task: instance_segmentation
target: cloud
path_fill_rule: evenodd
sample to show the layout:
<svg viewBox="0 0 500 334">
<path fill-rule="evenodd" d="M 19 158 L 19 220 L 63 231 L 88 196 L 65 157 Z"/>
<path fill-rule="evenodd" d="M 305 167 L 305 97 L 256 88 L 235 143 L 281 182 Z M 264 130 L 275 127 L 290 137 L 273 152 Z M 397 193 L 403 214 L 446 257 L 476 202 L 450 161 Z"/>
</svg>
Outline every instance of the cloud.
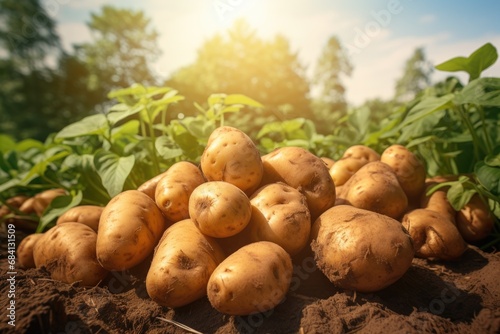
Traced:
<svg viewBox="0 0 500 334">
<path fill-rule="evenodd" d="M 57 32 L 62 40 L 63 48 L 67 51 L 71 51 L 73 48 L 73 44 L 79 44 L 85 42 L 91 41 L 91 36 L 90 32 L 88 28 L 84 23 L 74 22 L 66 22 L 64 23 L 60 23 L 57 27 Z"/>
</svg>

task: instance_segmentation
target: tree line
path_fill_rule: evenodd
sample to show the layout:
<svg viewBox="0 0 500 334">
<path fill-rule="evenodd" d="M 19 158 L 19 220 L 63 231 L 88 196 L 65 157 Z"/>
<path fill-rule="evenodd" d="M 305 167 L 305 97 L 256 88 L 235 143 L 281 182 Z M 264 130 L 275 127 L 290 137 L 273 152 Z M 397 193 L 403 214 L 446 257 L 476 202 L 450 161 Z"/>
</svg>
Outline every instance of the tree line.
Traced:
<svg viewBox="0 0 500 334">
<path fill-rule="evenodd" d="M 310 119 L 316 124 L 318 133 L 328 133 L 332 127 L 348 113 L 350 107 L 345 98 L 343 79 L 352 74 L 353 66 L 338 37 L 334 35 L 327 40 L 314 67 L 312 78 L 307 76 L 305 67 L 285 36 L 277 35 L 270 40 L 262 39 L 246 21 L 238 20 L 225 32 L 212 36 L 200 46 L 194 63 L 177 70 L 167 78 L 159 77 L 151 67 L 163 52 L 158 45 L 159 34 L 143 11 L 106 6 L 91 14 L 87 26 L 91 33 L 91 41 L 76 45 L 69 51 L 63 49 L 56 23 L 48 14 L 40 0 L 0 0 L 0 46 L 0 133 L 8 134 L 17 139 L 33 138 L 43 140 L 66 125 L 94 113 L 105 112 L 110 103 L 107 96 L 110 91 L 137 83 L 144 85 L 165 85 L 178 90 L 186 99 L 169 112 L 171 119 L 196 113 L 193 103 L 203 103 L 211 93 L 242 93 L 262 103 L 266 107 L 251 114 L 239 113 L 238 117 L 229 121 L 249 132 L 259 128 L 267 122 L 302 117 Z M 401 77 L 396 83 L 394 98 L 387 100 L 377 99 L 365 102 L 365 106 L 372 109 L 374 119 L 385 117 L 395 105 L 408 100 L 429 84 L 430 72 L 423 48 L 418 48 L 407 62 Z M 312 95 L 312 86 L 317 93 Z M 173 48 L 165 52 L 176 52 Z"/>
</svg>

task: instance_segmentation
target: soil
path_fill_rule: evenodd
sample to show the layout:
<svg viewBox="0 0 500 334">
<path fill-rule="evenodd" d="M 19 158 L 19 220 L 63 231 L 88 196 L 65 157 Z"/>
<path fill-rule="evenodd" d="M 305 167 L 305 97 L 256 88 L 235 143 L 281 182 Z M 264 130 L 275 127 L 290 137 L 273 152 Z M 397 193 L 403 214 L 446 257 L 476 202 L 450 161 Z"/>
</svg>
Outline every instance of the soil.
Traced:
<svg viewBox="0 0 500 334">
<path fill-rule="evenodd" d="M 194 333 L 181 327 L 183 325 L 202 333 L 232 334 L 237 333 L 483 333 L 500 333 L 500 253 L 485 253 L 472 245 L 460 260 L 455 262 L 435 262 L 416 258 L 412 266 L 400 280 L 380 292 L 368 294 L 356 293 L 335 288 L 315 266 L 311 254 L 307 251 L 294 259 L 295 268 L 290 291 L 283 302 L 271 311 L 242 317 L 224 315 L 212 308 L 206 297 L 176 310 L 159 306 L 148 297 L 144 281 L 148 263 L 128 271 L 113 273 L 97 287 L 89 288 L 66 284 L 51 279 L 44 269 L 15 270 L 15 328 L 9 325 L 6 313 L 11 297 L 7 298 L 11 286 L 8 273 L 6 232 L 2 232 L 0 269 L 2 274 L 0 281 L 1 333 Z M 16 232 L 17 243 L 23 238 L 22 233 Z"/>
</svg>

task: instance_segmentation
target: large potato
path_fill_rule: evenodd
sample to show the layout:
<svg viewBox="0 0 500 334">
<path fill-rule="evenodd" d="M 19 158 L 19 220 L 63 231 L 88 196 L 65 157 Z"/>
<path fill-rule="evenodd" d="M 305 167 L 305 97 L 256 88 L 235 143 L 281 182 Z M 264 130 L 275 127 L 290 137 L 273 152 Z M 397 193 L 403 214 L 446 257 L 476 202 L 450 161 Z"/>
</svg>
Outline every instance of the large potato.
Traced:
<svg viewBox="0 0 500 334">
<path fill-rule="evenodd" d="M 53 279 L 68 283 L 80 282 L 82 286 L 95 286 L 106 277 L 107 272 L 98 262 L 96 256 L 96 245 L 97 235 L 91 228 L 83 224 L 77 223 L 65 223 L 54 227 L 43 234 L 34 245 L 33 254 L 34 261 L 36 268 L 45 267 Z"/>
<path fill-rule="evenodd" d="M 376 161 L 380 160 L 380 155 L 375 151 L 369 147 L 364 145 L 353 145 L 345 151 L 341 159 L 331 166 L 329 170 L 331 176 L 336 186 L 340 186 L 346 183 L 348 179 L 358 171 L 361 167 L 370 162 Z"/>
<path fill-rule="evenodd" d="M 156 186 L 155 193 L 155 199 L 156 203 L 167 219 L 172 222 L 176 222 L 184 219 L 189 218 L 189 199 L 194 189 L 201 184 L 206 182 L 200 169 L 192 163 L 186 161 L 182 161 L 174 164 L 167 170 L 159 180 Z"/>
<path fill-rule="evenodd" d="M 273 183 L 262 187 L 253 194 L 250 201 L 252 205 L 252 213 L 249 225 L 249 233 L 252 241 L 271 241 L 283 247 L 290 255 L 294 255 L 301 251 L 308 243 L 310 235 L 311 219 L 305 196 L 296 189 L 284 183 Z"/>
<path fill-rule="evenodd" d="M 210 277 L 207 289 L 209 301 L 214 308 L 223 313 L 233 315 L 248 315 L 253 313 L 264 312 L 273 308 L 282 301 L 289 289 L 291 281 L 293 269 L 290 256 L 285 250 L 275 243 L 265 241 L 261 241 L 244 246 L 226 258 L 215 270 Z"/>
<path fill-rule="evenodd" d="M 99 261 L 103 267 L 111 271 L 117 271 L 129 269 L 140 263 L 148 256 L 152 253 L 167 226 L 166 221 L 160 210 L 152 199 L 144 193 L 137 190 L 127 190 L 117 195 L 107 204 L 102 213 L 99 223 L 96 252 Z M 58 226 L 66 225 L 62 224 Z"/>
<path fill-rule="evenodd" d="M 373 292 L 383 289 L 401 278 L 411 265 L 414 255 L 414 249 L 411 237 L 398 221 L 387 216 L 346 205 L 338 205 L 323 213 L 314 223 L 312 230 L 312 247 L 318 267 L 329 279 L 332 283 L 341 288 L 363 292 Z"/>
<path fill-rule="evenodd" d="M 402 188 L 410 202 L 414 201 L 419 199 L 425 188 L 426 172 L 425 167 L 415 154 L 402 145 L 394 144 L 385 149 L 381 156 L 380 161 L 387 164 L 393 169 Z"/>
<path fill-rule="evenodd" d="M 99 206 L 93 205 L 81 205 L 69 209 L 57 219 L 56 223 L 57 225 L 68 222 L 76 222 L 84 224 L 92 228 L 97 233 L 100 217 L 104 208 Z"/>
<path fill-rule="evenodd" d="M 201 158 L 201 168 L 208 181 L 226 181 L 236 186 L 249 195 L 259 187 L 263 173 L 263 169 L 259 151 L 250 138 L 242 131 L 232 127 L 224 126 L 214 130 L 210 136 L 206 147 Z"/>
<path fill-rule="evenodd" d="M 17 255 L 20 267 L 27 269 L 30 268 L 35 268 L 34 256 L 33 254 L 34 246 L 43 235 L 42 233 L 33 233 L 24 238 L 19 245 L 17 251 Z"/>
<path fill-rule="evenodd" d="M 405 193 L 402 189 L 393 170 L 387 165 L 379 161 L 375 161 L 367 164 L 362 167 L 343 185 L 341 190 L 338 195 L 340 203 L 352 205 L 352 206 L 386 215 L 395 219 L 399 219 L 407 209 L 408 201 Z"/>
<path fill-rule="evenodd" d="M 213 238 L 203 235 L 190 218 L 176 223 L 169 227 L 165 232 L 155 251 L 151 265 L 146 278 L 146 288 L 149 295 L 154 301 L 161 305 L 173 308 L 184 306 L 206 295 L 207 284 L 210 276 L 225 256 L 221 248 Z"/>
<path fill-rule="evenodd" d="M 329 208 L 334 205 L 336 197 L 335 185 L 324 162 L 318 157 L 303 148 L 295 147 L 283 147 L 261 157 L 264 168 L 264 176 L 261 185 L 265 185 L 270 183 L 283 182 L 298 190 L 303 193 L 306 197 L 312 219 L 314 219 Z"/>
<path fill-rule="evenodd" d="M 222 238 L 232 236 L 242 231 L 247 225 L 250 220 L 252 211 L 250 201 L 248 197 L 241 189 L 230 183 L 222 181 L 209 181 L 195 188 L 189 199 L 189 216 L 202 232 L 206 235 L 213 237 Z"/>
</svg>

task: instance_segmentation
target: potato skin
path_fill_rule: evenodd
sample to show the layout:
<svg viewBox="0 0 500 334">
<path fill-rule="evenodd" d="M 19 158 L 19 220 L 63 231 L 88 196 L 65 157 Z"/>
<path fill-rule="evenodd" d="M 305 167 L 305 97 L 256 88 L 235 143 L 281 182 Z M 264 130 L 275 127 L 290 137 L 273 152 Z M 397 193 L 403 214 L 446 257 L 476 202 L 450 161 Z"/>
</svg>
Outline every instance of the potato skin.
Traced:
<svg viewBox="0 0 500 334">
<path fill-rule="evenodd" d="M 210 276 L 217 266 L 225 257 L 224 252 L 213 238 L 203 235 L 191 219 L 186 219 L 172 225 L 165 231 L 155 251 L 151 265 L 146 278 L 146 288 L 149 296 L 156 302 L 161 305 L 173 308 L 184 306 L 206 295 L 207 284 Z"/>
<path fill-rule="evenodd" d="M 151 199 L 155 200 L 155 194 L 157 185 L 159 181 L 166 173 L 166 171 L 164 172 L 159 174 L 141 184 L 137 189 L 139 191 L 143 192 L 148 195 Z"/>
<path fill-rule="evenodd" d="M 353 145 L 346 150 L 341 158 L 334 165 L 330 167 L 329 172 L 336 186 L 341 186 L 347 182 L 349 178 L 353 175 L 363 166 L 370 162 L 376 161 L 380 161 L 380 155 L 375 151 L 369 147 L 364 145 Z"/>
<path fill-rule="evenodd" d="M 244 246 L 226 258 L 213 272 L 208 282 L 207 293 L 211 305 L 220 312 L 231 315 L 248 315 L 254 313 L 262 312 L 272 309 L 282 301 L 289 289 L 293 270 L 291 259 L 288 253 L 281 247 L 273 242 L 261 241 Z"/>
<path fill-rule="evenodd" d="M 198 186 L 206 181 L 200 169 L 192 163 L 185 161 L 180 161 L 171 166 L 158 181 L 155 192 L 155 202 L 168 220 L 175 222 L 189 218 L 189 199 L 193 190 Z"/>
<path fill-rule="evenodd" d="M 326 211 L 314 222 L 312 230 L 312 247 L 318 267 L 329 279 L 333 284 L 341 288 L 363 292 L 373 292 L 378 291 L 390 285 L 402 277 L 411 265 L 414 255 L 414 249 L 411 237 L 398 221 L 384 215 L 346 205 L 338 205 Z"/>
<path fill-rule="evenodd" d="M 306 197 L 312 219 L 314 219 L 329 208 L 334 205 L 336 197 L 335 185 L 324 162 L 318 157 L 303 148 L 295 147 L 282 147 L 262 156 L 262 160 L 264 168 L 264 175 L 261 186 L 271 183 L 282 182 L 287 184 L 303 193 Z"/>
<path fill-rule="evenodd" d="M 64 223 L 66 224 L 57 225 L 46 232 L 38 239 L 34 246 L 33 252 L 34 262 L 37 268 L 45 267 L 51 273 L 51 278 L 67 283 L 74 283 L 79 281 L 82 286 L 95 286 L 106 277 L 107 272 L 99 263 L 96 258 L 96 243 L 97 235 L 91 228 L 83 224 L 77 223 Z"/>
<path fill-rule="evenodd" d="M 43 235 L 42 233 L 33 233 L 24 238 L 19 245 L 17 251 L 17 255 L 20 267 L 27 269 L 30 268 L 35 268 L 34 255 L 33 256 L 34 247 L 37 242 Z"/>
<path fill-rule="evenodd" d="M 258 189 L 252 196 L 250 200 L 252 207 L 252 213 L 249 225 L 249 233 L 253 242 L 260 241 L 271 241 L 281 246 L 292 256 L 298 253 L 307 245 L 310 236 L 311 222 L 311 218 L 307 203 L 305 196 L 296 189 L 284 183 L 272 183 Z"/>
<path fill-rule="evenodd" d="M 162 214 L 160 210 L 152 199 L 144 193 L 137 190 L 127 190 L 117 195 L 107 204 L 102 213 L 99 222 L 96 251 L 98 260 L 105 269 L 112 271 L 119 271 L 129 269 L 143 261 L 146 257 L 152 253 L 167 226 L 167 222 Z"/>
<path fill-rule="evenodd" d="M 37 194 L 34 196 L 33 207 L 34 210 L 38 216 L 41 216 L 50 203 L 57 197 L 67 195 L 67 193 L 64 189 L 58 188 L 54 188 L 56 189 L 49 189 Z"/>
<path fill-rule="evenodd" d="M 379 161 L 375 161 L 367 164 L 360 168 L 342 187 L 341 191 L 338 195 L 340 203 L 351 205 L 355 207 L 383 214 L 395 219 L 399 219 L 407 209 L 408 204 L 408 200 L 393 171 L 388 165 Z"/>
<path fill-rule="evenodd" d="M 470 200 L 456 215 L 456 225 L 465 241 L 470 242 L 477 242 L 488 236 L 492 232 L 495 223 L 495 219 L 488 206 L 481 198 L 478 194 L 474 194 Z"/>
<path fill-rule="evenodd" d="M 208 181 L 226 181 L 236 186 L 249 195 L 257 189 L 261 181 L 263 173 L 263 169 L 259 151 L 251 139 L 245 133 L 238 129 L 227 126 L 223 126 L 214 130 L 210 136 L 207 144 L 201 158 L 201 168 Z"/>
<path fill-rule="evenodd" d="M 189 215 L 190 217 L 203 234 L 213 237 L 220 238 L 230 237 L 242 231 L 249 223 L 252 211 L 250 201 L 248 197 L 241 189 L 230 183 L 222 181 L 210 181 L 200 185 L 193 191 L 189 200 Z"/>
<path fill-rule="evenodd" d="M 77 222 L 86 225 L 90 227 L 96 232 L 98 231 L 98 228 L 100 217 L 104 208 L 99 206 L 91 205 L 81 205 L 69 209 L 57 219 L 56 224 L 57 225 L 68 222 Z"/>
<path fill-rule="evenodd" d="M 402 188 L 410 202 L 419 199 L 425 189 L 426 171 L 425 167 L 415 154 L 402 145 L 394 144 L 385 149 L 381 156 L 380 161 L 389 165 L 393 169 Z"/>
</svg>

